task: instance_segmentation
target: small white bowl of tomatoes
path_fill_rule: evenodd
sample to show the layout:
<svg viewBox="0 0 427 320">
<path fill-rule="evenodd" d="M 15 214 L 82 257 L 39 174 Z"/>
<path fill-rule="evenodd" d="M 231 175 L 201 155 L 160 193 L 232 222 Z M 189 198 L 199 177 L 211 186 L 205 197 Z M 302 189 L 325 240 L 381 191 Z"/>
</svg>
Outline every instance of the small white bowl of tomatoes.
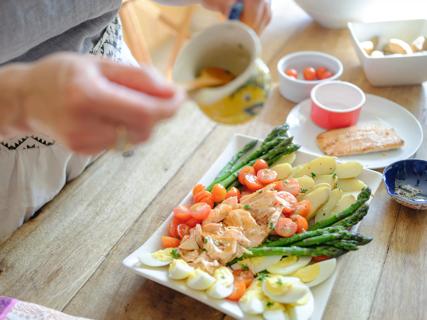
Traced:
<svg viewBox="0 0 427 320">
<path fill-rule="evenodd" d="M 331 55 L 315 51 L 303 51 L 291 53 L 285 56 L 279 61 L 277 67 L 280 80 L 279 89 L 282 96 L 290 101 L 298 103 L 310 97 L 310 93 L 313 87 L 324 81 L 335 80 L 339 79 L 343 72 L 343 66 L 340 60 Z"/>
</svg>

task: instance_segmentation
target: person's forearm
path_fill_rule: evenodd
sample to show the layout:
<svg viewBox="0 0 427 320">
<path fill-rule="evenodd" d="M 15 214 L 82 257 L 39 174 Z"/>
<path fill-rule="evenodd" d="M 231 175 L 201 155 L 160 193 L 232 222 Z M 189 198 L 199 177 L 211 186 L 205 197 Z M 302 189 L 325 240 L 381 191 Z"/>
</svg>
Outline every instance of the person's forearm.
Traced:
<svg viewBox="0 0 427 320">
<path fill-rule="evenodd" d="M 14 131 L 19 128 L 22 129 L 24 121 L 23 103 L 22 80 L 25 74 L 27 67 L 25 64 L 11 64 L 0 68 L 0 137 L 8 135 L 12 131 Z"/>
<path fill-rule="evenodd" d="M 153 0 L 163 5 L 180 6 L 184 5 L 188 5 L 192 4 L 201 3 L 201 0 Z"/>
</svg>

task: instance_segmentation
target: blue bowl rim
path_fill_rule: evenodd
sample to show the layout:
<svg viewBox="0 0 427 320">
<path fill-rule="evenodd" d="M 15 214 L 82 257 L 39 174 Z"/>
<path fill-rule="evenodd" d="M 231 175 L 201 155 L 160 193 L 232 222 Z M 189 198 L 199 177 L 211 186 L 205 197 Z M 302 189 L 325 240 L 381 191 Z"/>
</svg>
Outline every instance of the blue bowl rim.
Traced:
<svg viewBox="0 0 427 320">
<path fill-rule="evenodd" d="M 392 169 L 393 166 L 400 163 L 411 162 L 424 162 L 427 166 L 427 160 L 419 159 L 403 159 L 405 160 L 400 160 L 392 163 L 385 167 L 383 171 L 383 181 L 387 192 L 391 197 L 399 199 L 402 201 L 415 205 L 423 205 L 427 204 L 427 200 L 413 200 L 399 195 L 395 193 L 390 189 L 392 187 L 387 183 L 391 182 L 386 178 L 387 176 L 387 172 Z"/>
</svg>

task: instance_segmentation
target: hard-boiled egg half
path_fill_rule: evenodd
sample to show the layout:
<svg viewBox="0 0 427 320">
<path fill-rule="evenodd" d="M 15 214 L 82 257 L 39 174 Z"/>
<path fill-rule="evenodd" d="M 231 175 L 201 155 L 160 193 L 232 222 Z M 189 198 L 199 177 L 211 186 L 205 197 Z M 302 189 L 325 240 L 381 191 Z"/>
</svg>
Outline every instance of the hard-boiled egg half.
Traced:
<svg viewBox="0 0 427 320">
<path fill-rule="evenodd" d="M 207 294 L 211 297 L 217 299 L 222 299 L 228 297 L 233 291 L 234 287 L 233 283 L 234 281 L 234 277 L 230 269 L 226 267 L 221 267 L 216 269 L 214 273 L 215 283 L 207 290 Z"/>
<path fill-rule="evenodd" d="M 169 268 L 169 272 L 168 274 L 171 279 L 177 280 L 181 280 L 185 279 L 190 276 L 190 275 L 194 270 L 194 268 L 189 265 L 184 260 L 180 259 L 175 259 L 170 263 Z"/>
<path fill-rule="evenodd" d="M 329 278 L 334 272 L 336 267 L 336 258 L 323 261 L 306 266 L 293 273 L 292 276 L 300 279 L 303 283 L 309 287 L 313 287 L 323 282 Z"/>
<path fill-rule="evenodd" d="M 188 277 L 186 282 L 188 287 L 189 287 L 196 290 L 205 290 L 209 288 L 210 286 L 214 284 L 215 280 L 216 279 L 206 272 L 200 269 L 197 269 L 190 273 Z"/>
<path fill-rule="evenodd" d="M 273 274 L 287 275 L 291 274 L 295 272 L 299 269 L 309 264 L 311 260 L 311 257 L 310 257 L 309 257 L 287 256 L 289 257 L 283 257 L 281 260 L 267 268 L 267 271 Z"/>
<path fill-rule="evenodd" d="M 263 279 L 262 288 L 264 293 L 268 298 L 274 302 L 285 303 L 294 303 L 302 298 L 310 291 L 308 287 L 301 282 L 298 278 L 294 277 L 288 277 L 280 275 L 269 275 L 264 281 Z"/>
<path fill-rule="evenodd" d="M 290 318 L 290 320 L 308 320 L 312 316 L 314 309 L 314 299 L 312 293 L 309 291 L 303 298 L 299 300 L 297 304 L 290 304 L 286 305 L 287 312 Z"/>
<path fill-rule="evenodd" d="M 267 269 L 269 267 L 280 261 L 280 260 L 282 256 L 263 256 L 261 257 L 248 258 L 239 262 L 240 266 L 246 266 L 255 274 Z"/>
<path fill-rule="evenodd" d="M 262 287 L 262 282 L 258 280 L 254 280 L 250 286 L 246 291 L 239 301 L 239 305 L 242 311 L 248 314 L 254 315 L 263 313 L 265 309 L 266 299 L 263 292 Z"/>
<path fill-rule="evenodd" d="M 172 248 L 166 248 L 168 249 L 159 250 L 155 252 L 151 253 L 148 252 L 140 254 L 138 257 L 140 262 L 145 265 L 147 266 L 154 267 L 160 267 L 168 265 L 172 262 L 173 259 L 172 254 Z"/>
<path fill-rule="evenodd" d="M 263 313 L 263 318 L 266 320 L 290 320 L 287 310 L 285 306 L 279 303 L 268 301 L 266 305 L 265 309 Z"/>
</svg>

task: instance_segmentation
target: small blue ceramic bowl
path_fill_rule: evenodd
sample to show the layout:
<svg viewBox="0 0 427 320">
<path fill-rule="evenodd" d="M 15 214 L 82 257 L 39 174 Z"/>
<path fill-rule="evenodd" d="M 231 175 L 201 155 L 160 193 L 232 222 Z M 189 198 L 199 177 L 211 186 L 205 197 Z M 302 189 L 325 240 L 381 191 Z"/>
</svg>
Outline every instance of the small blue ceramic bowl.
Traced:
<svg viewBox="0 0 427 320">
<path fill-rule="evenodd" d="M 407 159 L 409 160 L 404 160 L 393 163 L 385 168 L 383 175 L 384 181 L 388 194 L 399 203 L 410 208 L 420 210 L 427 210 L 427 161 L 415 159 Z"/>
</svg>

